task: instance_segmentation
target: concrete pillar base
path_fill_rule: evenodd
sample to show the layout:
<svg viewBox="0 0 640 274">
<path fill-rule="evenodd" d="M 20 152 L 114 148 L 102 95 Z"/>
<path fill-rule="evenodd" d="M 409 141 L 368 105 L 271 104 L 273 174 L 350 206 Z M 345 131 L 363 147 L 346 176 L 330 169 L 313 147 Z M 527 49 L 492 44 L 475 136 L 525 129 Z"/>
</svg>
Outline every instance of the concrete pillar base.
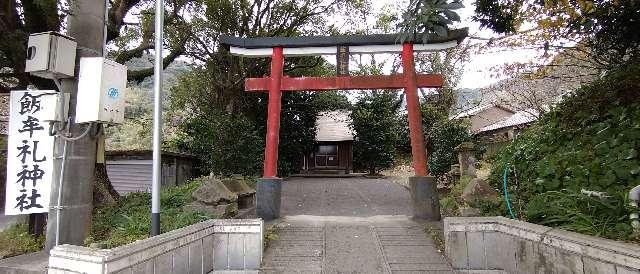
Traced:
<svg viewBox="0 0 640 274">
<path fill-rule="evenodd" d="M 410 191 L 413 210 L 413 218 L 418 219 L 432 221 L 438 221 L 441 219 L 436 181 L 435 177 L 429 176 L 415 176 L 409 178 Z"/>
<path fill-rule="evenodd" d="M 281 191 L 282 178 L 261 178 L 257 180 L 256 199 L 256 215 L 266 221 L 276 219 L 280 217 Z"/>
</svg>

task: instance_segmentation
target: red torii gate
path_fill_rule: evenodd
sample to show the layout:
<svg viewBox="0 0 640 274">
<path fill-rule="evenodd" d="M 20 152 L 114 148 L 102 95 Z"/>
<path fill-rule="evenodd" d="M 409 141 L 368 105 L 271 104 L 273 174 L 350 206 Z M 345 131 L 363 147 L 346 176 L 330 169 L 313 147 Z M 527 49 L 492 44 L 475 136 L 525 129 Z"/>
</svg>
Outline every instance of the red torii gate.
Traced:
<svg viewBox="0 0 640 274">
<path fill-rule="evenodd" d="M 434 179 L 428 176 L 427 158 L 425 149 L 419 100 L 417 88 L 437 88 L 443 86 L 443 77 L 438 74 L 415 74 L 414 51 L 437 51 L 457 46 L 467 35 L 467 29 L 449 31 L 448 37 L 429 36 L 426 44 L 412 42 L 423 40 L 421 35 L 400 45 L 398 34 L 291 37 L 245 38 L 229 37 L 221 37 L 221 43 L 228 48 L 232 54 L 247 57 L 271 57 L 271 76 L 264 78 L 249 78 L 245 80 L 245 90 L 251 92 L 261 92 L 268 91 L 268 112 L 265 155 L 263 177 L 258 181 L 257 194 L 257 214 L 267 220 L 279 217 L 281 180 L 277 176 L 277 166 L 282 92 L 303 91 L 387 89 L 404 89 L 407 105 L 412 153 L 412 159 L 415 176 L 410 179 L 412 200 L 414 209 L 414 217 L 423 219 L 440 220 L 439 205 Z M 284 56 L 336 55 L 348 58 L 348 54 L 397 53 L 401 51 L 403 73 L 399 75 L 318 77 L 303 77 L 291 78 L 283 75 Z M 342 66 L 338 64 L 339 75 Z"/>
</svg>

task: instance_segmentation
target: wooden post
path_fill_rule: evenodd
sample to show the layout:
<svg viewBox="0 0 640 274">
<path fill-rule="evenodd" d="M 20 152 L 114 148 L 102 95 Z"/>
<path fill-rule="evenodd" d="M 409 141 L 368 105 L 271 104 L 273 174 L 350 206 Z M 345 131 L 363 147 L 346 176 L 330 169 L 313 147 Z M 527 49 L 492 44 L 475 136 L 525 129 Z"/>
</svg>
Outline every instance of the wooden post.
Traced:
<svg viewBox="0 0 640 274">
<path fill-rule="evenodd" d="M 281 101 L 281 84 L 283 72 L 284 59 L 282 47 L 274 47 L 272 56 L 270 84 L 269 85 L 267 129 L 264 167 L 263 176 L 265 178 L 273 178 L 277 177 L 277 164 L 278 156 L 279 134 L 280 123 Z"/>
<path fill-rule="evenodd" d="M 403 73 L 405 84 L 405 88 L 404 88 L 407 106 L 411 145 L 413 165 L 415 176 L 426 176 L 428 172 L 427 160 L 424 142 L 424 137 L 422 129 L 422 119 L 419 98 L 417 92 L 417 84 L 413 52 L 413 44 L 405 43 L 403 46 L 402 57 L 403 69 Z"/>
</svg>

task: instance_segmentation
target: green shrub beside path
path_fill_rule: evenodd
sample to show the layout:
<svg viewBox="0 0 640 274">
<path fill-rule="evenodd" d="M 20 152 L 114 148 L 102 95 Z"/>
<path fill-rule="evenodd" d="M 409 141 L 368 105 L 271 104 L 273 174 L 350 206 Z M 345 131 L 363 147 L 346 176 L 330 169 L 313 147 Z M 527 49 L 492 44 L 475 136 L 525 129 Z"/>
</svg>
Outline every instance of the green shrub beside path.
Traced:
<svg viewBox="0 0 640 274">
<path fill-rule="evenodd" d="M 533 222 L 567 229 L 583 233 L 621 240 L 635 240 L 628 217 L 627 196 L 629 190 L 640 183 L 640 66 L 629 66 L 584 87 L 568 97 L 496 156 L 490 177 L 490 181 L 496 189 L 502 189 L 504 167 L 509 166 L 508 190 L 514 209 L 519 218 Z M 605 192 L 608 198 L 587 197 L 581 190 Z"/>
<path fill-rule="evenodd" d="M 120 199 L 116 205 L 94 208 L 91 234 L 85 244 L 100 243 L 105 249 L 123 245 L 149 237 L 150 219 L 150 209 L 151 197 L 150 193 L 130 193 Z M 183 227 L 216 217 L 205 213 L 189 211 L 185 206 L 192 201 L 191 194 L 202 184 L 202 179 L 195 179 L 191 181 L 181 185 L 164 189 L 161 193 L 161 229 L 162 233 Z"/>
</svg>

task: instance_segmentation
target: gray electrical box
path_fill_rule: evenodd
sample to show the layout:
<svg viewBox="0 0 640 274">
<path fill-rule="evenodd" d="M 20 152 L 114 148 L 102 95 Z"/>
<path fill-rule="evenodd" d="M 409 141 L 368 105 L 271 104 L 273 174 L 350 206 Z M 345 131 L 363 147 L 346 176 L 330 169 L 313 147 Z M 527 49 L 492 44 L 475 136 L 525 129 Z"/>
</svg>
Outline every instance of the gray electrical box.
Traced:
<svg viewBox="0 0 640 274">
<path fill-rule="evenodd" d="M 93 122 L 109 124 L 119 124 L 124 121 L 125 95 L 127 79 L 127 68 L 126 66 L 101 57 L 84 57 L 80 59 L 80 67 L 78 83 L 78 88 L 75 123 L 84 123 Z"/>
<path fill-rule="evenodd" d="M 39 77 L 51 79 L 56 78 L 69 78 L 74 77 L 76 56 L 76 50 L 77 44 L 73 38 L 54 32 L 44 32 L 30 35 L 28 43 L 26 63 L 25 71 Z"/>
</svg>

